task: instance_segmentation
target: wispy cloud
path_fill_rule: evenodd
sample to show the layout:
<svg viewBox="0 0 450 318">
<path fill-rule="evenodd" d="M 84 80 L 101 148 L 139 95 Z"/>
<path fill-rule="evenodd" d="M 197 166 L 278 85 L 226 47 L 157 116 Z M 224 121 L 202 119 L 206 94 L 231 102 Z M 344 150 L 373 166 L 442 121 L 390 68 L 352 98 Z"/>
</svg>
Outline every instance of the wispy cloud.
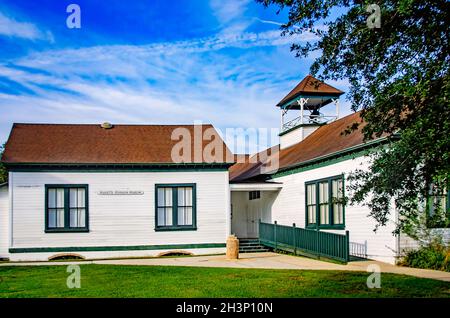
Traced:
<svg viewBox="0 0 450 318">
<path fill-rule="evenodd" d="M 15 37 L 30 40 L 43 40 L 47 41 L 52 42 L 54 41 L 53 34 L 49 31 L 42 31 L 35 25 L 31 23 L 27 22 L 20 22 L 12 18 L 7 16 L 0 12 L 0 35 L 11 37 Z"/>
<path fill-rule="evenodd" d="M 246 2 L 221 1 L 216 3 L 215 12 L 221 24 L 220 29 L 211 36 L 186 40 L 142 45 L 102 45 L 78 48 L 56 49 L 33 52 L 26 56 L 0 61 L 0 142 L 5 140 L 12 122 L 99 123 L 107 120 L 116 123 L 192 123 L 199 120 L 210 123 L 223 130 L 230 127 L 277 128 L 280 118 L 275 105 L 308 71 L 308 63 L 299 63 L 287 47 L 293 42 L 315 40 L 315 35 L 307 33 L 294 37 L 281 37 L 278 29 L 251 32 L 243 31 L 248 23 L 254 23 L 255 19 L 245 19 Z M 40 39 L 44 35 L 36 26 L 29 24 L 31 34 L 21 33 L 23 38 Z"/>
<path fill-rule="evenodd" d="M 247 5 L 253 0 L 229 0 L 225 1 L 221 0 L 211 0 L 210 5 L 212 9 L 214 14 L 220 22 L 224 24 L 229 23 L 244 16 L 246 9 Z"/>
<path fill-rule="evenodd" d="M 244 32 L 254 21 L 246 16 L 247 11 L 247 7 L 253 0 L 229 0 L 225 1 L 221 0 L 210 0 L 210 6 L 214 15 L 215 15 L 220 24 L 221 34 L 238 34 Z"/>
<path fill-rule="evenodd" d="M 27 56 L 0 64 L 0 79 L 5 78 L 32 93 L 0 94 L 0 124 L 4 130 L 0 132 L 5 139 L 7 122 L 22 121 L 65 122 L 102 122 L 106 120 L 119 123 L 191 123 L 195 120 L 212 123 L 219 128 L 236 127 L 277 127 L 278 115 L 274 106 L 289 86 L 293 74 L 289 68 L 282 70 L 271 65 L 275 57 L 284 54 L 289 58 L 289 51 L 276 49 L 285 45 L 285 39 L 279 37 L 278 31 L 256 33 L 246 33 L 236 37 L 222 35 L 197 40 L 147 45 L 116 45 L 100 46 L 77 49 L 55 50 L 33 53 Z M 235 56 L 230 56 L 228 50 L 240 50 Z M 261 47 L 271 47 L 273 51 L 269 53 Z"/>
</svg>

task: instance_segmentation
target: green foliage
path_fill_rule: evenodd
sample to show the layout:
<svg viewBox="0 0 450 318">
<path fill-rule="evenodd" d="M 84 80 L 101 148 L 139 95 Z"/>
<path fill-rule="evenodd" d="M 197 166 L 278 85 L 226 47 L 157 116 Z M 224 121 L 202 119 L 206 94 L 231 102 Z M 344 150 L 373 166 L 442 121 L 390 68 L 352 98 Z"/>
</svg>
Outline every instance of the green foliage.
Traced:
<svg viewBox="0 0 450 318">
<path fill-rule="evenodd" d="M 0 184 L 4 183 L 8 181 L 8 173 L 5 166 L 0 162 Z M 3 154 L 5 146 L 6 145 L 2 145 L 1 147 L 0 145 L 0 161 L 1 161 Z"/>
<path fill-rule="evenodd" d="M 442 189 L 449 188 L 450 176 L 450 78 L 449 74 L 450 62 L 450 2 L 446 0 L 423 1 L 417 0 L 394 0 L 376 1 L 381 10 L 381 28 L 369 28 L 366 22 L 370 14 L 365 10 L 374 1 L 326 0 L 255 0 L 267 6 L 272 4 L 289 10 L 289 19 L 282 27 L 282 35 L 297 35 L 309 32 L 316 36 L 316 40 L 292 44 L 291 48 L 300 57 L 305 57 L 312 53 L 319 53 L 311 67 L 311 73 L 323 80 L 336 80 L 347 79 L 351 86 L 347 96 L 354 111 L 361 110 L 361 115 L 367 124 L 358 123 L 347 128 L 347 133 L 360 128 L 366 140 L 387 135 L 390 144 L 372 156 L 372 164 L 369 171 L 356 171 L 351 178 L 352 192 L 351 203 L 367 203 L 379 225 L 384 225 L 389 218 L 389 212 L 393 202 L 401 216 L 397 231 L 403 228 L 403 222 L 417 216 L 422 209 L 420 205 L 429 195 L 430 184 L 434 183 Z"/>
<path fill-rule="evenodd" d="M 419 268 L 440 270 L 450 272 L 450 248 L 445 246 L 442 242 L 438 241 L 434 241 L 429 244 L 422 246 L 419 249 L 407 251 L 400 265 Z"/>
</svg>

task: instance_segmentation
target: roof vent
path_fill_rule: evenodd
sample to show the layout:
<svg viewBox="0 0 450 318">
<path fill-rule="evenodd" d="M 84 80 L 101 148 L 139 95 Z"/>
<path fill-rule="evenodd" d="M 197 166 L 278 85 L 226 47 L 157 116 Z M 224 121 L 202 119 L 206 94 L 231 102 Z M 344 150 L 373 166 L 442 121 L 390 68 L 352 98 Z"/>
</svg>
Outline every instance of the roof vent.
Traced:
<svg viewBox="0 0 450 318">
<path fill-rule="evenodd" d="M 105 129 L 109 129 L 113 128 L 113 125 L 112 124 L 108 122 L 105 122 L 101 124 L 101 128 Z"/>
</svg>

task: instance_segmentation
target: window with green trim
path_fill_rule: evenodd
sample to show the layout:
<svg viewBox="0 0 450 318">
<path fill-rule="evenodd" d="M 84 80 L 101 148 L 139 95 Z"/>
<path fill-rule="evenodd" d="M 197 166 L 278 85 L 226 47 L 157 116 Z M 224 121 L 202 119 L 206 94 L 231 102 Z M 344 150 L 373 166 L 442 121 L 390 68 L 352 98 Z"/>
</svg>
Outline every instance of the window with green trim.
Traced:
<svg viewBox="0 0 450 318">
<path fill-rule="evenodd" d="M 46 192 L 45 231 L 47 232 L 88 232 L 88 185 L 46 185 Z"/>
<path fill-rule="evenodd" d="M 428 216 L 427 217 L 427 224 L 429 228 L 450 228 L 450 190 L 440 190 L 436 188 L 431 188 L 429 192 L 434 194 L 430 195 L 428 200 L 427 207 Z"/>
<path fill-rule="evenodd" d="M 337 176 L 311 181 L 305 183 L 305 207 L 306 227 L 315 228 L 317 227 L 325 229 L 330 228 L 345 229 L 344 202 L 344 182 L 343 175 Z"/>
<path fill-rule="evenodd" d="M 196 230 L 196 184 L 157 184 L 155 191 L 155 199 L 156 205 L 155 218 L 156 230 Z"/>
<path fill-rule="evenodd" d="M 306 223 L 310 225 L 315 225 L 317 217 L 316 216 L 316 184 L 309 184 L 307 185 L 306 186 L 306 205 L 307 217 L 307 221 Z"/>
</svg>

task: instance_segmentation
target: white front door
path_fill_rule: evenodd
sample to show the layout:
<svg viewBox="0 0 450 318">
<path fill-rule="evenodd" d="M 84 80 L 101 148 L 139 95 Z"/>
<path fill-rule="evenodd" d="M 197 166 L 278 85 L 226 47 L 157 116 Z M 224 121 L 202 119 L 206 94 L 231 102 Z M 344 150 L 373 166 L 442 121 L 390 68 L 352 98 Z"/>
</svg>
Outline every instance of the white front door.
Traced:
<svg viewBox="0 0 450 318">
<path fill-rule="evenodd" d="M 261 201 L 262 200 L 258 199 L 256 200 L 252 200 L 248 202 L 247 209 L 247 238 L 257 238 L 259 234 L 259 220 L 261 217 Z"/>
</svg>

